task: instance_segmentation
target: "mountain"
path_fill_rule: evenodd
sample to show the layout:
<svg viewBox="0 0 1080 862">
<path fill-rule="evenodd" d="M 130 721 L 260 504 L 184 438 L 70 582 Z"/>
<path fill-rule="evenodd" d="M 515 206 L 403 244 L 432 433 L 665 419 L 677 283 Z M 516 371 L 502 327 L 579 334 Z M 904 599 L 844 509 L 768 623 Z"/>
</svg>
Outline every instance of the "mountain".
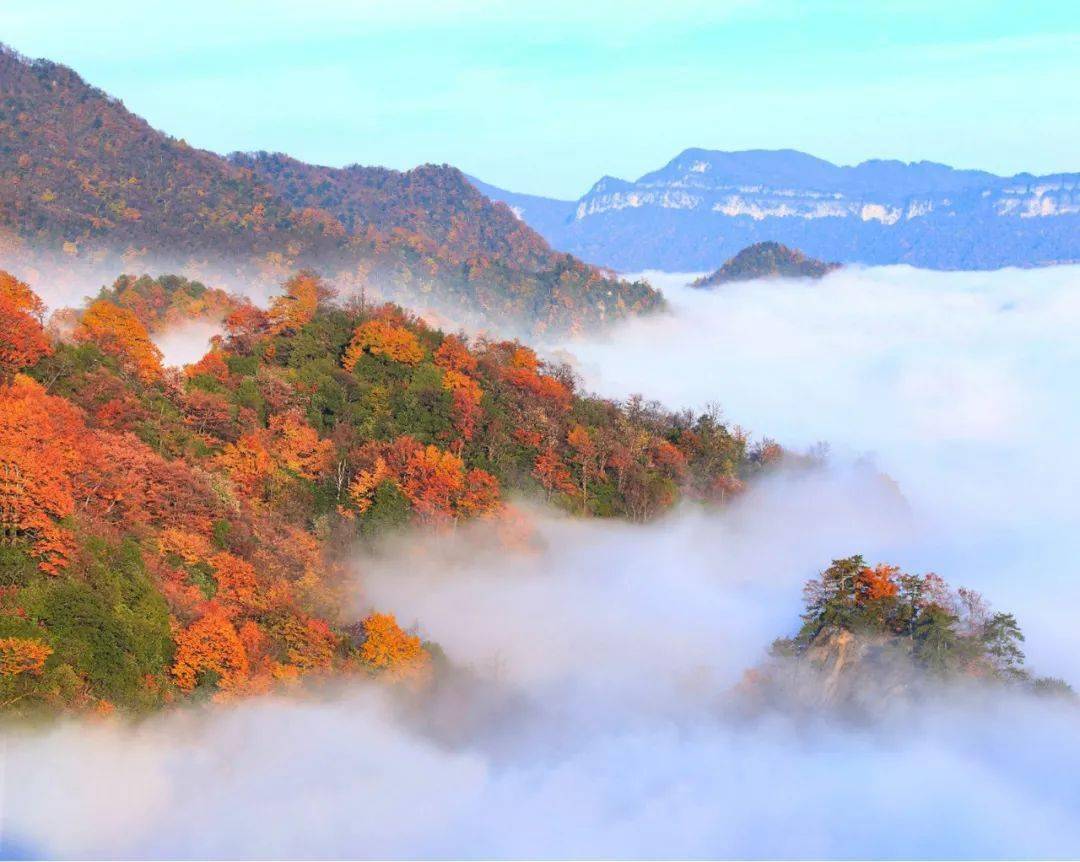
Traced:
<svg viewBox="0 0 1080 862">
<path fill-rule="evenodd" d="M 711 287 L 726 283 L 771 277 L 820 279 L 829 272 L 839 268 L 840 264 L 828 263 L 808 257 L 799 251 L 775 242 L 761 242 L 745 248 L 714 272 L 693 282 L 692 287 Z"/>
<path fill-rule="evenodd" d="M 519 203 L 520 196 L 483 186 L 484 193 L 513 207 L 556 247 L 623 272 L 657 269 L 672 271 L 712 270 L 747 245 L 763 241 L 781 242 L 820 259 L 871 264 L 903 263 L 935 269 L 983 269 L 1010 266 L 1034 266 L 1080 261 L 1080 174 L 998 176 L 984 171 L 960 170 L 936 163 L 873 160 L 845 167 L 793 150 L 725 152 L 689 148 L 662 168 L 633 181 L 604 176 L 575 204 L 557 201 Z"/>
<path fill-rule="evenodd" d="M 449 336 L 393 305 L 338 304 L 325 283 L 310 274 L 295 275 L 265 309 L 237 298 L 208 354 L 181 369 L 165 369 L 150 337 L 155 322 L 199 319 L 208 304 L 223 305 L 200 284 L 170 276 L 139 283 L 124 279 L 72 314 L 72 327 L 42 326 L 40 301 L 28 285 L 0 271 L 0 624 L 0 719 L 118 713 L 129 718 L 190 704 L 297 691 L 304 681 L 379 679 L 421 691 L 454 671 L 444 652 L 384 612 L 356 604 L 356 551 L 407 529 L 445 534 L 472 520 L 491 528 L 471 535 L 469 554 L 536 549 L 531 507 L 582 517 L 652 521 L 685 501 L 720 507 L 780 470 L 816 470 L 821 461 L 785 451 L 767 439 L 752 447 L 746 434 L 714 413 L 669 412 L 635 397 L 621 404 L 579 392 L 570 369 L 547 363 L 523 343 Z M 870 713 L 919 686 L 930 698 L 942 695 L 942 685 L 1005 684 L 1044 694 L 1069 695 L 1061 680 L 1033 677 L 1024 665 L 1023 636 L 1012 614 L 994 613 L 977 593 L 951 589 L 938 575 L 911 575 L 855 556 L 837 560 L 806 585 L 800 630 L 773 643 L 772 660 L 744 680 L 747 707 L 843 708 Z M 867 469 L 865 479 L 876 484 L 887 480 Z"/>
<path fill-rule="evenodd" d="M 404 172 L 378 167 L 354 165 L 339 169 L 307 164 L 279 153 L 231 154 L 229 162 L 249 170 L 291 206 L 299 209 L 314 208 L 330 213 L 351 234 L 362 232 L 369 224 L 382 232 L 421 236 L 436 242 L 441 256 L 460 263 L 484 255 L 534 272 L 552 266 L 559 256 L 536 231 L 515 216 L 509 208 L 495 203 L 475 189 L 460 171 L 448 165 L 426 165 Z"/>
<path fill-rule="evenodd" d="M 273 285 L 301 268 L 318 268 L 342 287 L 447 311 L 458 318 L 494 321 L 540 330 L 585 328 L 662 305 L 661 296 L 643 283 L 629 284 L 550 248 L 544 239 L 504 207 L 482 196 L 452 167 L 427 165 L 405 173 L 378 168 L 324 168 L 279 155 L 223 156 L 197 149 L 152 128 L 115 99 L 87 84 L 72 69 L 44 60 L 29 60 L 8 49 L 0 49 L 0 254 L 9 268 L 59 279 L 77 274 L 110 282 L 119 271 L 171 268 L 188 276 L 234 289 Z"/>
<path fill-rule="evenodd" d="M 265 309 L 176 276 L 118 281 L 82 308 L 55 312 L 47 329 L 41 322 L 42 304 L 29 285 L 0 272 L 0 718 L 117 711 L 130 716 L 181 703 L 293 690 L 299 678 L 410 680 L 419 684 L 442 668 L 438 649 L 399 627 L 391 614 L 354 611 L 356 548 L 410 527 L 444 532 L 473 519 L 489 524 L 489 540 L 511 550 L 534 542 L 529 512 L 509 501 L 524 499 L 575 516 L 652 520 L 684 500 L 718 506 L 789 459 L 775 444 L 751 446 L 745 433 L 709 414 L 697 415 L 606 401 L 580 392 L 568 367 L 547 364 L 522 343 L 446 335 L 396 306 L 336 303 L 326 283 L 308 273 L 292 277 Z M 155 330 L 225 313 L 224 331 L 202 359 L 181 369 L 165 367 L 152 339 Z"/>
<path fill-rule="evenodd" d="M 468 176 L 469 182 L 484 195 L 493 200 L 505 203 L 516 217 L 522 220 L 545 237 L 556 233 L 561 225 L 571 217 L 578 202 L 570 200 L 559 200 L 533 195 L 509 192 L 490 185 L 474 177 Z"/>
</svg>

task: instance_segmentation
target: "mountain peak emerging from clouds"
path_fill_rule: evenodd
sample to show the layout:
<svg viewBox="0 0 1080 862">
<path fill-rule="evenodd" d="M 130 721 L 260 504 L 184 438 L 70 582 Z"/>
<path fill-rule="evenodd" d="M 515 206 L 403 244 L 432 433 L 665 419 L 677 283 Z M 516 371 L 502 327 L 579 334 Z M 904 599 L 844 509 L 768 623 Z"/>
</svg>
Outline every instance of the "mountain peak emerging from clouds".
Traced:
<svg viewBox="0 0 1080 862">
<path fill-rule="evenodd" d="M 764 278 L 806 278 L 819 279 L 828 273 L 840 267 L 840 264 L 827 262 L 808 257 L 799 251 L 775 242 L 761 242 L 745 248 L 714 272 L 695 281 L 692 286 L 706 288 L 728 283 Z"/>
</svg>

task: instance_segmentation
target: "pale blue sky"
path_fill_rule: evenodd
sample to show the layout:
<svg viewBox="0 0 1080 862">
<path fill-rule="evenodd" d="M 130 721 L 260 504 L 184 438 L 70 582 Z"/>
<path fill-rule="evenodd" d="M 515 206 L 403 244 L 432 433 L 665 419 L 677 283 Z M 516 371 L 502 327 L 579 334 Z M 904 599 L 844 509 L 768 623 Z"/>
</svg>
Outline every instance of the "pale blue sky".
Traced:
<svg viewBox="0 0 1080 862">
<path fill-rule="evenodd" d="M 47 57 L 71 66 L 161 129 L 212 151 L 278 149 L 309 161 L 335 165 L 357 162 L 403 168 L 427 161 L 451 163 L 490 182 L 519 191 L 575 198 L 603 173 L 632 178 L 662 165 L 684 148 L 796 148 L 845 164 L 872 157 L 933 160 L 1005 173 L 1080 170 L 1080 2 L 932 0 L 774 2 L 747 0 L 503 3 L 443 0 L 205 2 L 2 0 L 0 38 L 26 55 Z"/>
</svg>

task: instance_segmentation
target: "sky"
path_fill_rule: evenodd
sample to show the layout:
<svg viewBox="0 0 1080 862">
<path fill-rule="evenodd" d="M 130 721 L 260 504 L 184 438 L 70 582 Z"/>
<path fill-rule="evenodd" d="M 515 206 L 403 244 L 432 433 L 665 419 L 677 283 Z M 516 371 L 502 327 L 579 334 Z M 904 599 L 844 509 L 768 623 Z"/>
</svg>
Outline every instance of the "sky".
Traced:
<svg viewBox="0 0 1080 862">
<path fill-rule="evenodd" d="M 3 41 L 24 54 L 64 62 L 158 127 L 197 146 L 221 152 L 266 149 L 329 165 L 377 164 L 404 169 L 423 162 L 451 163 L 484 180 L 514 190 L 576 199 L 604 174 L 634 178 L 664 164 L 684 149 L 797 148 L 843 164 L 878 157 L 936 161 L 1002 173 L 1076 171 L 1080 120 L 1080 6 L 1069 0 L 1034 2 L 883 0 L 877 3 L 722 0 L 655 2 L 483 2 L 467 0 L 375 2 L 332 0 L 162 4 L 109 0 L 85 4 L 36 0 L 2 4 Z"/>
</svg>

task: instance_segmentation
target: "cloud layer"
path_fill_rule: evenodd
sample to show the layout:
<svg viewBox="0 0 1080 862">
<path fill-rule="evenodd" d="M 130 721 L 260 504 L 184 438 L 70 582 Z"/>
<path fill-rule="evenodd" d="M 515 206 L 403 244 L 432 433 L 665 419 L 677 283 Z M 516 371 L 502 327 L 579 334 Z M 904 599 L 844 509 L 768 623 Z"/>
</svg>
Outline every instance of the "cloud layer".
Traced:
<svg viewBox="0 0 1080 862">
<path fill-rule="evenodd" d="M 898 562 L 918 568 L 934 568 L 953 580 L 983 589 L 1003 606 L 1015 609 L 1031 634 L 1051 639 L 1029 643 L 1029 653 L 1056 673 L 1080 677 L 1080 658 L 1073 658 L 1072 602 L 1054 601 L 1051 596 L 1075 595 L 1080 555 L 1080 497 L 1074 492 L 1080 472 L 1080 451 L 1073 442 L 1080 431 L 1080 403 L 1073 390 L 1080 359 L 1080 266 L 970 273 L 931 272 L 900 266 L 864 269 L 850 266 L 817 282 L 779 280 L 728 285 L 708 293 L 686 288 L 687 277 L 651 274 L 673 302 L 672 316 L 633 322 L 600 343 L 560 345 L 573 358 L 588 387 L 616 397 L 639 391 L 677 407 L 719 402 L 730 419 L 796 448 L 827 440 L 840 458 L 867 457 L 897 481 L 922 525 L 925 551 Z"/>
<path fill-rule="evenodd" d="M 719 400 L 731 418 L 799 447 L 826 438 L 838 454 L 829 470 L 775 476 L 718 514 L 686 508 L 648 527 L 537 516 L 537 546 L 510 551 L 493 544 L 481 528 L 443 537 L 411 537 L 357 560 L 356 611 L 378 605 L 439 643 L 460 670 L 421 703 L 367 685 L 154 718 L 135 727 L 67 725 L 5 739 L 4 849 L 50 855 L 212 857 L 1038 857 L 1079 855 L 1080 721 L 1072 704 L 966 691 L 941 694 L 932 706 L 893 705 L 871 726 L 779 712 L 751 718 L 731 711 L 733 687 L 776 637 L 796 628 L 801 583 L 835 557 L 859 552 L 983 590 L 998 608 L 1017 611 L 1036 669 L 1080 680 L 1075 644 L 1077 500 L 1068 492 L 1080 473 L 1071 442 L 1080 428 L 1075 396 L 1080 269 L 945 275 L 892 268 L 842 272 L 819 283 L 756 283 L 705 295 L 670 287 L 673 315 L 629 325 L 601 343 L 567 345 L 590 387 L 614 396 L 640 390 L 677 406 Z M 902 496 L 877 471 L 898 479 Z M 854 463 L 869 450 L 875 466 Z"/>
</svg>

